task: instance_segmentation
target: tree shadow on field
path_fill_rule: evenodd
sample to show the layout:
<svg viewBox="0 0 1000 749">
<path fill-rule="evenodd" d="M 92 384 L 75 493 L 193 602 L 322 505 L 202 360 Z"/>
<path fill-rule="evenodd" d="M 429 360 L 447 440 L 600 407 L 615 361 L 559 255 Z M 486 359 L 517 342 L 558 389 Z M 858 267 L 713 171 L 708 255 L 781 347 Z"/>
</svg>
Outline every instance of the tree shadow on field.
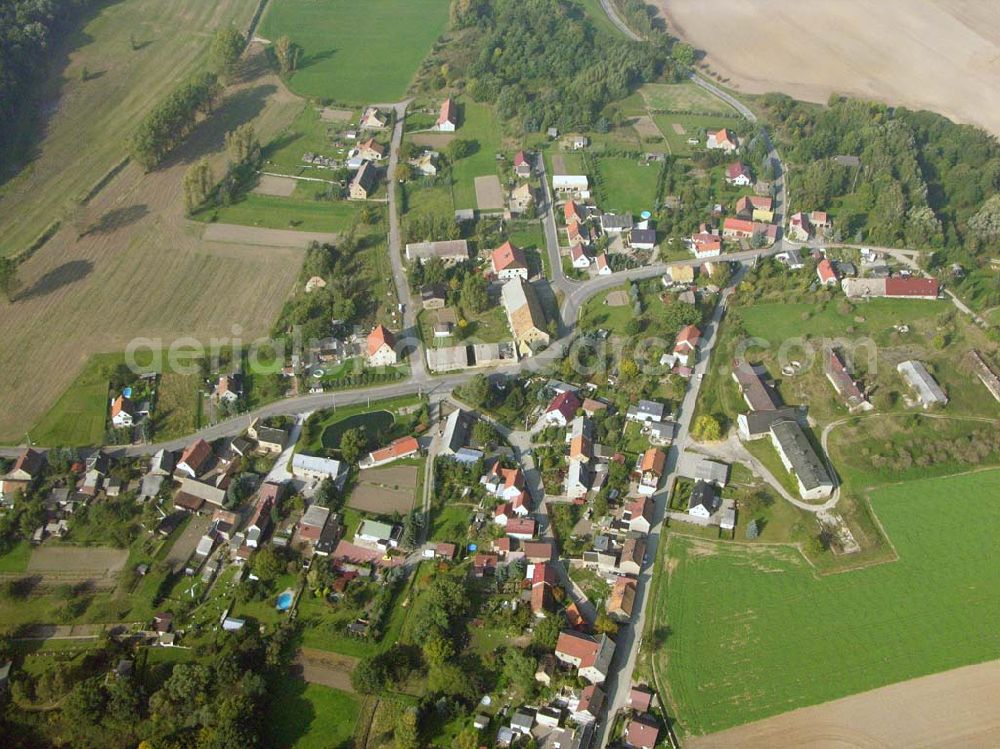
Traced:
<svg viewBox="0 0 1000 749">
<path fill-rule="evenodd" d="M 327 60 L 335 56 L 338 50 L 334 49 L 329 49 L 309 55 L 304 55 L 300 56 L 296 69 L 300 70 Z"/>
<path fill-rule="evenodd" d="M 173 152 L 160 168 L 164 169 L 177 164 L 191 163 L 205 156 L 223 149 L 225 144 L 225 133 L 245 123 L 251 122 L 262 113 L 269 97 L 276 93 L 277 87 L 273 84 L 261 84 L 236 91 L 226 97 L 212 113 L 196 126 L 194 130 L 182 145 Z"/>
<path fill-rule="evenodd" d="M 88 226 L 77 237 L 81 238 L 91 234 L 102 234 L 109 233 L 134 223 L 150 213 L 145 203 L 121 208 L 114 209 L 103 214 L 95 223 Z"/>
<path fill-rule="evenodd" d="M 29 287 L 25 289 L 15 297 L 15 302 L 25 301 L 32 298 L 47 295 L 63 287 L 81 280 L 92 272 L 94 265 L 90 260 L 74 260 L 65 263 L 44 274 Z"/>
</svg>

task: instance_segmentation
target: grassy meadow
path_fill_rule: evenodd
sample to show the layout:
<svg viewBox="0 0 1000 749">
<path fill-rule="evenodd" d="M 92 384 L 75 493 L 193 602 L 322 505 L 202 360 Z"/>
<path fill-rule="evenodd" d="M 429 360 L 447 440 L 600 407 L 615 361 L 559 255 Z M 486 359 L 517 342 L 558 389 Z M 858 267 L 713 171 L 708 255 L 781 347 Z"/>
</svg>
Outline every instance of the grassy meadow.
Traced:
<svg viewBox="0 0 1000 749">
<path fill-rule="evenodd" d="M 420 63 L 430 50 L 435 39 L 444 31 L 448 18 L 449 0 L 329 0 L 325 2 L 310 0 L 282 0 L 270 4 L 262 20 L 259 34 L 273 41 L 286 34 L 303 49 L 298 68 L 288 81 L 292 90 L 303 96 L 356 104 L 396 102 L 402 98 Z"/>
<path fill-rule="evenodd" d="M 360 711 L 360 699 L 354 695 L 318 684 L 311 684 L 292 678 L 284 678 L 279 681 L 269 700 L 270 707 L 265 722 L 265 743 L 269 746 L 287 747 L 291 749 L 322 749 L 347 745 L 351 740 Z"/>
<path fill-rule="evenodd" d="M 791 548 L 734 546 L 673 536 L 669 540 L 666 585 L 656 604 L 653 637 L 663 645 L 653 652 L 659 677 L 670 685 L 670 697 L 681 726 L 689 734 L 707 733 L 896 682 L 994 658 L 1000 643 L 1000 634 L 992 624 L 1000 612 L 1000 573 L 994 565 L 983 565 L 996 546 L 992 529 L 1000 520 L 1000 506 L 982 499 L 1000 493 L 1000 470 L 886 486 L 871 495 L 872 505 L 898 555 L 899 560 L 837 575 L 818 576 L 797 551 Z"/>
<path fill-rule="evenodd" d="M 709 115 L 715 114 L 732 115 L 737 113 L 729 104 L 709 93 L 691 81 L 673 84 L 655 83 L 644 84 L 638 91 L 651 111 L 668 112 L 688 112 Z"/>
<path fill-rule="evenodd" d="M 631 212 L 636 215 L 645 210 L 653 210 L 655 206 L 661 167 L 659 163 L 645 164 L 633 158 L 613 157 L 604 157 L 596 160 L 596 189 L 599 195 L 601 209 L 610 212 Z"/>
</svg>

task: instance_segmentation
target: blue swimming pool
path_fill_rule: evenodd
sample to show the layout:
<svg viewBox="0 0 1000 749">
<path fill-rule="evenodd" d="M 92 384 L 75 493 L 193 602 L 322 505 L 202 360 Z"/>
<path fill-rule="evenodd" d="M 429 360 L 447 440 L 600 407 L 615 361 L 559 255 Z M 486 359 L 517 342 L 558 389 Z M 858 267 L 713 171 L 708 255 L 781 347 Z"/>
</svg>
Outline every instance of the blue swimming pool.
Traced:
<svg viewBox="0 0 1000 749">
<path fill-rule="evenodd" d="M 276 604 L 277 611 L 285 611 L 291 608 L 294 598 L 294 591 L 290 590 L 286 590 L 277 597 Z"/>
</svg>

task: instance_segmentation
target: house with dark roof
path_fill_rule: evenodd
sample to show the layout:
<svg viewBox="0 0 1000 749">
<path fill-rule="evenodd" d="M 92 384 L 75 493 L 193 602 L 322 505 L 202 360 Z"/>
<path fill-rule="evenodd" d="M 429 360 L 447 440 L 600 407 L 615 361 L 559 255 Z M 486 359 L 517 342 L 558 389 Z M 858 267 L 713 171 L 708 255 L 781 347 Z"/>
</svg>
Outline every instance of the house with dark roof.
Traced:
<svg viewBox="0 0 1000 749">
<path fill-rule="evenodd" d="M 721 504 L 721 499 L 717 494 L 715 488 L 711 483 L 704 481 L 696 481 L 690 496 L 688 506 L 688 514 L 692 516 L 707 519 L 711 517 L 719 508 Z"/>
<path fill-rule="evenodd" d="M 349 184 L 349 198 L 353 200 L 367 200 L 374 191 L 377 183 L 377 168 L 369 161 L 365 161 L 357 171 Z"/>
<path fill-rule="evenodd" d="M 825 462 L 817 453 L 799 422 L 793 419 L 784 419 L 772 423 L 770 430 L 771 441 L 778 453 L 786 469 L 792 473 L 797 482 L 800 496 L 804 499 L 822 499 L 830 496 L 834 488 L 834 483 Z"/>
</svg>

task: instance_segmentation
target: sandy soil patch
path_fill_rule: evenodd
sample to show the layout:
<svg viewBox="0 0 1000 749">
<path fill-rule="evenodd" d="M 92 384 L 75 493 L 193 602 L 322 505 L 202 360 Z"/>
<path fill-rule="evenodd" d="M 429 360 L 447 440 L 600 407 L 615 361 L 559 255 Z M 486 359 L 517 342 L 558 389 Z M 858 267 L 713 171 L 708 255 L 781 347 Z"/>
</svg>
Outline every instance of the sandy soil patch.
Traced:
<svg viewBox="0 0 1000 749">
<path fill-rule="evenodd" d="M 686 131 L 684 127 L 679 123 L 671 123 L 671 126 L 674 132 L 678 135 L 685 135 Z"/>
<path fill-rule="evenodd" d="M 361 511 L 376 514 L 406 513 L 412 508 L 419 470 L 417 466 L 389 466 L 391 467 L 369 469 L 360 473 L 358 483 L 347 502 L 348 506 Z"/>
<path fill-rule="evenodd" d="M 337 235 L 333 233 L 314 232 L 274 229 L 219 223 L 207 224 L 202 237 L 203 241 L 241 244 L 270 247 L 307 247 L 311 242 L 332 243 L 336 241 Z"/>
<path fill-rule="evenodd" d="M 1000 5 L 993 0 L 771 0 L 654 0 L 672 30 L 706 53 L 706 63 L 730 86 L 751 93 L 780 91 L 802 99 L 825 103 L 832 92 L 881 99 L 891 104 L 930 109 L 957 120 L 976 124 L 1000 134 Z"/>
<path fill-rule="evenodd" d="M 478 207 L 481 210 L 500 210 L 504 208 L 503 191 L 499 179 L 495 174 L 488 176 L 484 176 L 476 177 L 474 181 Z"/>
<path fill-rule="evenodd" d="M 256 188 L 254 188 L 253 192 L 264 195 L 283 197 L 290 197 L 294 192 L 297 184 L 297 180 L 287 177 L 282 177 L 270 175 L 262 175 Z"/>
<path fill-rule="evenodd" d="M 643 115 L 634 119 L 632 125 L 639 137 L 644 139 L 651 138 L 658 139 L 663 137 L 659 129 L 649 115 Z"/>
<path fill-rule="evenodd" d="M 326 107 L 320 110 L 320 117 L 323 122 L 340 123 L 349 122 L 353 116 L 353 111 Z"/>
<path fill-rule="evenodd" d="M 229 90 L 215 110 L 164 165 L 147 175 L 136 165 L 130 165 L 61 228 L 45 246 L 18 268 L 23 287 L 17 300 L 0 313 L 0 439 L 20 440 L 68 387 L 91 354 L 125 349 L 130 340 L 140 336 L 162 340 L 165 347 L 180 336 L 228 337 L 237 322 L 249 338 L 267 334 L 296 279 L 304 255 L 243 246 L 244 252 L 221 258 L 200 239 L 201 228 L 184 217 L 182 182 L 188 165 L 204 156 L 211 160 L 215 174 L 225 173 L 225 133 L 250 120 L 263 143 L 284 129 L 297 114 L 297 98 L 287 93 L 278 77 L 266 72 Z"/>
<path fill-rule="evenodd" d="M 707 736 L 688 739 L 684 745 L 690 749 L 727 749 L 734 746 L 743 749 L 769 749 L 780 746 L 794 746 L 808 749 L 873 748 L 917 746 L 927 749 L 949 749 L 963 747 L 1000 746 L 1000 661 L 992 661 L 903 682 L 816 706 L 801 709 Z"/>
<path fill-rule="evenodd" d="M 614 290 L 616 291 L 609 292 L 605 299 L 605 305 L 612 307 L 619 307 L 628 305 L 629 301 L 628 292 L 621 290 Z"/>
<path fill-rule="evenodd" d="M 416 145 L 428 147 L 439 150 L 444 148 L 454 140 L 455 134 L 445 133 L 424 132 L 414 134 L 409 137 L 410 141 Z"/>
<path fill-rule="evenodd" d="M 351 657 L 311 648 L 303 648 L 296 654 L 291 667 L 291 674 L 307 682 L 319 684 L 351 693 L 354 692 L 350 677 L 359 659 Z"/>
<path fill-rule="evenodd" d="M 104 547 L 79 547 L 45 544 L 33 550 L 27 566 L 27 572 L 40 574 L 51 573 L 70 573 L 107 575 L 119 572 L 123 568 L 128 557 L 128 551 Z"/>
</svg>

